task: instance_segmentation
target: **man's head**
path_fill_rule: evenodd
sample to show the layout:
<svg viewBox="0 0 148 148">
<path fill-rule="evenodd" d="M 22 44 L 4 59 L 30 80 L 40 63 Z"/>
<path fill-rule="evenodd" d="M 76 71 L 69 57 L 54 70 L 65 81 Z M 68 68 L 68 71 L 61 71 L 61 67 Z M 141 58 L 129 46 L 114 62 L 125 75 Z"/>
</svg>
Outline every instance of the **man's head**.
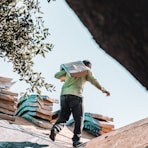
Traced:
<svg viewBox="0 0 148 148">
<path fill-rule="evenodd" d="M 90 70 L 92 65 L 91 62 L 88 60 L 83 60 L 83 62 L 85 65 L 86 66 L 90 68 Z"/>
</svg>

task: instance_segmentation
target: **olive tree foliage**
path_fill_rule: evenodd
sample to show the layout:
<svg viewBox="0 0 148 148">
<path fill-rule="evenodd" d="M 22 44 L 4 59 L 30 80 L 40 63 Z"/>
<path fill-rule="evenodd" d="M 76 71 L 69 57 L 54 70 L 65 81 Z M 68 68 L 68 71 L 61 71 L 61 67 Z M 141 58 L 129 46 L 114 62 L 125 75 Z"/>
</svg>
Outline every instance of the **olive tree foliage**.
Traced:
<svg viewBox="0 0 148 148">
<path fill-rule="evenodd" d="M 51 84 L 45 82 L 45 78 L 43 77 L 42 76 L 41 72 L 34 72 L 33 67 L 34 63 L 32 59 L 38 55 L 45 57 L 45 54 L 52 50 L 53 46 L 53 45 L 48 43 L 47 40 L 50 34 L 49 34 L 48 30 L 49 29 L 44 27 L 44 22 L 42 16 L 43 12 L 41 12 L 41 9 L 40 4 L 38 0 L 20 0 L 22 1 L 14 0 L 1 0 L 0 3 L 0 57 L 4 59 L 4 60 L 8 62 L 12 62 L 13 66 L 13 71 L 19 74 L 20 77 L 20 81 L 24 81 L 29 84 L 29 88 L 26 89 L 27 91 L 32 92 L 36 92 L 41 95 L 41 89 L 42 87 L 46 88 L 47 91 L 53 91 L 55 87 Z"/>
</svg>

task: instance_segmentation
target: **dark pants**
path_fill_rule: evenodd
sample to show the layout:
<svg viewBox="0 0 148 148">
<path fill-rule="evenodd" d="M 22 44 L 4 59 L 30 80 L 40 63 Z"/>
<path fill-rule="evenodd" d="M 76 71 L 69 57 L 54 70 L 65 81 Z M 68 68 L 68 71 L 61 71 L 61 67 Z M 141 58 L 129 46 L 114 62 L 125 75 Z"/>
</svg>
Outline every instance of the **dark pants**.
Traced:
<svg viewBox="0 0 148 148">
<path fill-rule="evenodd" d="M 75 123 L 74 130 L 74 134 L 72 139 L 75 143 L 75 141 L 79 141 L 81 136 L 81 133 L 83 125 L 83 102 L 82 98 L 77 96 L 71 95 L 62 95 L 60 99 L 60 102 L 61 108 L 59 117 L 55 124 L 54 124 L 52 128 L 56 129 L 57 132 L 61 132 L 59 131 L 63 129 L 61 128 L 65 125 L 66 121 L 68 121 L 71 114 L 72 113 Z"/>
</svg>

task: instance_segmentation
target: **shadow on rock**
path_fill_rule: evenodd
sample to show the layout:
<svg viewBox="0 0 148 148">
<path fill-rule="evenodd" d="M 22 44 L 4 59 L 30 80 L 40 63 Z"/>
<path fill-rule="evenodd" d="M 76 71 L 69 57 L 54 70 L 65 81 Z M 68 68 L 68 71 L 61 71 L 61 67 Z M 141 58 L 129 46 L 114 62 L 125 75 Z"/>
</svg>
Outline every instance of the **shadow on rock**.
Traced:
<svg viewBox="0 0 148 148">
<path fill-rule="evenodd" d="M 24 148 L 28 147 L 35 148 L 44 148 L 49 146 L 46 144 L 47 145 L 35 143 L 29 142 L 0 142 L 0 148 Z"/>
</svg>

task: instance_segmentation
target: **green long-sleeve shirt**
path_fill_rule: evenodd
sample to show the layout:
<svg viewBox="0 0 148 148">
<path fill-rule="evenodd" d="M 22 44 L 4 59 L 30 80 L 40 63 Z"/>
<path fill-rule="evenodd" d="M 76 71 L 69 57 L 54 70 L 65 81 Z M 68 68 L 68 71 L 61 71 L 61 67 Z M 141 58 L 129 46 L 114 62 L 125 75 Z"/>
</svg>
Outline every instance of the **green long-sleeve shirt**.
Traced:
<svg viewBox="0 0 148 148">
<path fill-rule="evenodd" d="M 67 74 L 66 73 L 64 70 L 60 70 L 62 71 L 56 73 L 55 76 L 55 78 L 60 79 L 61 76 L 66 75 L 66 78 L 64 83 L 62 87 L 61 94 L 62 95 L 68 94 L 72 95 L 76 95 L 77 96 L 82 97 L 83 90 L 85 82 L 87 81 L 89 82 L 97 88 L 102 91 L 106 90 L 104 89 L 93 75 L 91 71 L 89 70 L 88 74 L 86 76 L 80 77 L 71 77 Z"/>
</svg>

